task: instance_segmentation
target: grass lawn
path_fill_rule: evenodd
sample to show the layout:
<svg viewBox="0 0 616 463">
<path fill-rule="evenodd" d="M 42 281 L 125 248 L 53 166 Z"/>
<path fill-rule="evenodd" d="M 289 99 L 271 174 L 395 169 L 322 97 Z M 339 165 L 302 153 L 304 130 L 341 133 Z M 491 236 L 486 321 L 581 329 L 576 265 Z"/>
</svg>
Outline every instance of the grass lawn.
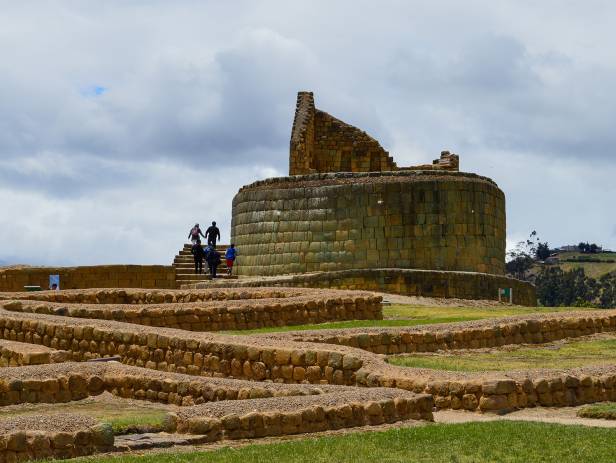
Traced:
<svg viewBox="0 0 616 463">
<path fill-rule="evenodd" d="M 606 403 L 601 403 L 590 405 L 585 406 L 578 410 L 577 415 L 581 417 L 588 418 L 595 418 L 612 420 L 616 420 L 616 403 L 612 402 L 604 402 Z"/>
<path fill-rule="evenodd" d="M 570 368 L 591 365 L 616 364 L 616 339 L 600 339 L 602 340 L 578 341 L 553 344 L 548 346 L 526 347 L 511 347 L 491 352 L 475 352 L 431 354 L 414 354 L 389 358 L 389 363 L 401 366 L 436 369 L 454 371 L 495 371 L 542 368 Z"/>
<path fill-rule="evenodd" d="M 578 310 L 590 310 L 583 308 L 559 307 L 519 307 L 501 306 L 485 308 L 477 307 L 430 307 L 398 304 L 383 307 L 384 320 L 355 320 L 314 324 L 261 328 L 250 330 L 243 330 L 227 331 L 223 333 L 243 335 L 258 333 L 278 332 L 307 330 L 370 327 L 395 327 L 466 321 L 489 318 L 496 318 L 517 315 Z"/>
<path fill-rule="evenodd" d="M 78 459 L 84 461 L 124 463 L 135 462 L 147 463 L 186 462 L 228 463 L 297 462 L 317 463 L 344 462 L 405 463 L 416 462 L 435 463 L 540 462 L 575 463 L 592 461 L 593 463 L 614 462 L 616 453 L 616 430 L 612 429 L 512 421 L 498 421 L 457 424 L 442 424 L 368 433 L 358 433 L 335 437 L 299 440 L 284 443 L 253 445 L 235 449 L 227 448 L 209 452 L 175 453 L 162 453 L 146 455 L 102 456 Z"/>
<path fill-rule="evenodd" d="M 18 407 L 14 406 L 4 408 L 0 408 L 0 419 L 4 418 L 27 415 L 47 415 L 61 413 L 73 413 L 92 417 L 102 422 L 106 422 L 111 424 L 115 434 L 121 434 L 140 429 L 155 432 L 163 429 L 163 421 L 167 413 L 165 409 L 145 402 L 143 406 L 133 403 L 125 403 L 122 399 L 112 398 L 101 403 L 94 399 L 86 399 L 77 402 L 50 404 L 23 404 Z"/>
</svg>

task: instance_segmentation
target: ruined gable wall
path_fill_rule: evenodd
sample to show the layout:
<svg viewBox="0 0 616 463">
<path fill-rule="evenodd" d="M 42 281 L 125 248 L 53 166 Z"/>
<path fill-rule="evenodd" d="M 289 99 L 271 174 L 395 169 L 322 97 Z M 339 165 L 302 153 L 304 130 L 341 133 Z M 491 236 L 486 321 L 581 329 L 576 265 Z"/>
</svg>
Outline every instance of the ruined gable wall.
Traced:
<svg viewBox="0 0 616 463">
<path fill-rule="evenodd" d="M 302 175 L 319 172 L 354 172 L 387 171 L 398 170 L 395 162 L 376 140 L 368 135 L 363 131 L 315 108 L 313 92 L 299 92 L 297 100 L 290 145 L 290 175 Z"/>
<path fill-rule="evenodd" d="M 395 162 L 376 140 L 363 131 L 336 118 L 327 113 L 317 109 L 314 120 L 315 140 L 313 158 L 317 172 L 369 172 L 397 170 Z"/>
</svg>

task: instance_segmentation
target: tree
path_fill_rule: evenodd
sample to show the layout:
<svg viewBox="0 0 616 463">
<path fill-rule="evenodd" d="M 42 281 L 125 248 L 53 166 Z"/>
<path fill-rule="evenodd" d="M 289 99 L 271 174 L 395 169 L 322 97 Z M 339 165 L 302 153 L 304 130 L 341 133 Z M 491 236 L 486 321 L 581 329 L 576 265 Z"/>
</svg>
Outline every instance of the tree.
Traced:
<svg viewBox="0 0 616 463">
<path fill-rule="evenodd" d="M 537 245 L 535 254 L 537 259 L 542 261 L 546 259 L 550 256 L 550 250 L 549 246 L 547 242 L 543 242 L 545 243 L 538 243 Z"/>
<path fill-rule="evenodd" d="M 532 267 L 537 257 L 538 247 L 542 244 L 539 239 L 535 230 L 533 230 L 525 241 L 521 241 L 517 243 L 516 248 L 508 252 L 507 255 L 509 259 L 506 264 L 505 268 L 507 273 L 519 279 L 524 280 L 528 279 L 528 272 Z M 548 257 L 549 255 L 549 247 L 546 241 L 545 246 L 548 250 Z"/>
<path fill-rule="evenodd" d="M 535 282 L 538 298 L 541 304 L 545 306 L 595 306 L 603 308 L 616 308 L 616 274 L 605 274 L 598 280 L 586 276 L 582 267 L 566 271 L 558 267 L 543 268 L 541 273 L 537 275 Z"/>
<path fill-rule="evenodd" d="M 589 244 L 591 243 L 585 242 L 580 242 L 578 245 L 578 250 L 582 253 L 590 253 L 594 254 L 598 252 L 601 248 L 595 243 Z"/>
</svg>

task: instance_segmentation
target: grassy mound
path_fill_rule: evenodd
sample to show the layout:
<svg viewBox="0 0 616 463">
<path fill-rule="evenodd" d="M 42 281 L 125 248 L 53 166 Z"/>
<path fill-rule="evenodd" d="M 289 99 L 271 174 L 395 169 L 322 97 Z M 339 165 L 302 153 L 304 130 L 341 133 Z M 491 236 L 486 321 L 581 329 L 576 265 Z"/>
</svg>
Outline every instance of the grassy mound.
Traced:
<svg viewBox="0 0 616 463">
<path fill-rule="evenodd" d="M 616 403 L 612 402 L 602 403 L 585 406 L 578 410 L 577 415 L 581 417 L 588 418 L 592 418 L 612 420 L 616 420 Z"/>
</svg>

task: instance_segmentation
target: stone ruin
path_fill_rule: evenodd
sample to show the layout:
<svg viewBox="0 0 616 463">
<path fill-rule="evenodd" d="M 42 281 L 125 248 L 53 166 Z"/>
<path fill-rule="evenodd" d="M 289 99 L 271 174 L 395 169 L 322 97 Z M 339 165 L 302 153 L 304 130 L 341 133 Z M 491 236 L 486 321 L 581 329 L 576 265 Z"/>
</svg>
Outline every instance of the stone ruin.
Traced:
<svg viewBox="0 0 616 463">
<path fill-rule="evenodd" d="M 409 295 L 479 299 L 498 299 L 499 288 L 513 288 L 514 303 L 536 305 L 534 286 L 504 276 L 506 237 L 505 195 L 491 179 L 470 173 L 459 172 L 459 156 L 446 151 L 431 164 L 400 168 L 377 141 L 364 132 L 316 108 L 312 92 L 299 92 L 290 141 L 289 176 L 264 180 L 242 187 L 233 200 L 231 239 L 242 252 L 237 272 L 241 276 L 285 276 L 255 283 L 241 282 L 234 284 L 279 284 L 378 290 Z"/>
<path fill-rule="evenodd" d="M 523 344 L 536 344 L 603 333 L 616 333 L 616 316 L 605 310 L 538 314 L 479 321 L 412 327 L 336 329 L 236 336 L 208 331 L 212 329 L 283 325 L 302 316 L 342 320 L 363 315 L 369 318 L 382 318 L 380 296 L 359 292 L 289 288 L 175 290 L 102 289 L 24 293 L 0 293 L 0 350 L 11 366 L 0 368 L 0 408 L 32 404 L 72 403 L 104 393 L 116 398 L 170 405 L 163 428 L 186 444 L 203 444 L 217 441 L 290 435 L 416 420 L 431 421 L 433 410 L 447 409 L 502 413 L 510 410 L 539 406 L 561 407 L 616 399 L 616 367 L 609 365 L 558 370 L 463 373 L 393 366 L 382 355 L 493 348 Z M 109 425 L 77 413 L 0 418 L 0 461 L 20 461 L 49 458 L 66 458 L 100 452 L 131 450 L 130 444 L 116 437 Z"/>
<path fill-rule="evenodd" d="M 298 92 L 296 108 L 291 134 L 290 149 L 289 176 L 331 172 L 377 172 L 407 170 L 438 170 L 459 171 L 459 156 L 443 150 L 439 159 L 433 160 L 434 164 L 399 168 L 386 150 L 373 138 L 363 131 L 340 120 L 321 110 L 315 108 L 313 92 Z"/>
<path fill-rule="evenodd" d="M 616 316 L 604 311 L 539 314 L 441 325 L 296 331 L 238 336 L 225 331 L 351 320 L 382 320 L 382 297 L 360 289 L 433 296 L 495 299 L 499 287 L 514 287 L 514 302 L 534 306 L 534 288 L 504 276 L 505 217 L 504 194 L 491 179 L 459 171 L 459 156 L 444 152 L 433 164 L 402 168 L 369 135 L 315 108 L 312 94 L 301 92 L 298 101 L 290 149 L 290 176 L 257 182 L 241 189 L 233 202 L 233 239 L 241 250 L 239 270 L 246 278 L 221 282 L 228 287 L 213 287 L 214 281 L 189 284 L 178 278 L 178 266 L 120 266 L 55 269 L 67 283 L 80 287 L 104 285 L 110 288 L 15 293 L 21 285 L 44 280 L 50 269 L 4 272 L 0 279 L 0 349 L 0 408 L 24 405 L 72 403 L 105 393 L 115 398 L 169 405 L 164 429 L 188 444 L 299 434 L 408 421 L 432 421 L 434 410 L 449 409 L 499 413 L 534 406 L 568 406 L 616 399 L 616 367 L 609 365 L 550 371 L 476 372 L 461 373 L 390 365 L 383 356 L 416 352 L 446 352 L 540 343 L 616 331 Z M 0 419 L 0 462 L 72 457 L 102 452 L 131 450 L 130 444 L 117 438 L 109 425 L 76 413 Z"/>
</svg>

